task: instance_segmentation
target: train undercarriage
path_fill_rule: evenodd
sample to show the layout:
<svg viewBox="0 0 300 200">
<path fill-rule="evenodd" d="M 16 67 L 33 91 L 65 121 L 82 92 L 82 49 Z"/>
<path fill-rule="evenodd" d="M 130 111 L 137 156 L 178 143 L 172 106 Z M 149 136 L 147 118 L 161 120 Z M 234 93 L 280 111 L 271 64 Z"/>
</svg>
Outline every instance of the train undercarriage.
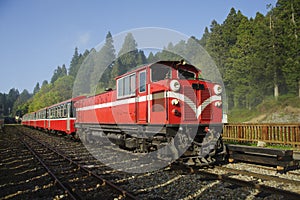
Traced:
<svg viewBox="0 0 300 200">
<path fill-rule="evenodd" d="M 226 149 L 223 143 L 221 134 L 222 130 L 222 125 L 219 124 L 214 126 L 210 125 L 205 126 L 179 125 L 153 125 L 149 126 L 141 125 L 113 125 L 105 124 L 101 125 L 97 124 L 77 124 L 76 126 L 78 134 L 83 143 L 101 145 L 111 143 L 116 145 L 133 153 L 142 153 L 157 152 L 157 159 L 175 161 L 186 165 L 195 166 L 207 166 L 224 160 L 226 153 Z"/>
</svg>

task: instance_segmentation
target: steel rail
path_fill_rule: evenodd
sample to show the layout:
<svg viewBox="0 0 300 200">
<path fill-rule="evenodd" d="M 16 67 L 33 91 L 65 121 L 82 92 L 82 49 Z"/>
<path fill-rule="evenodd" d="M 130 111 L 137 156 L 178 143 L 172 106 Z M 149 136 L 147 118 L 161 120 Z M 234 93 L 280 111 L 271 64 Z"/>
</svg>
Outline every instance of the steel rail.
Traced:
<svg viewBox="0 0 300 200">
<path fill-rule="evenodd" d="M 79 198 L 77 196 L 76 198 L 73 194 L 73 192 L 68 189 L 55 175 L 47 166 L 43 161 L 37 154 L 30 146 L 31 145 L 27 145 L 29 144 L 23 140 L 20 141 L 26 146 L 26 147 L 36 158 L 43 166 L 52 177 L 54 178 L 56 184 L 57 182 L 61 188 L 66 192 L 64 193 L 67 193 L 70 198 L 75 200 Z"/>
<path fill-rule="evenodd" d="M 91 175 L 96 178 L 102 181 L 102 184 L 108 185 L 119 192 L 124 196 L 122 197 L 128 197 L 128 198 L 136 200 L 137 198 L 133 195 L 127 191 L 119 187 L 110 181 L 103 178 L 90 170 L 82 165 L 71 159 L 59 152 L 55 149 L 46 144 L 23 132 L 21 132 L 25 135 L 35 141 L 52 151 L 66 160 L 70 162 L 70 164 L 74 164 L 75 165 L 80 169 L 84 171 L 89 175 Z"/>
<path fill-rule="evenodd" d="M 218 169 L 234 173 L 239 174 L 245 175 L 247 176 L 251 176 L 265 180 L 280 182 L 289 184 L 293 184 L 300 185 L 300 181 L 296 180 L 287 179 L 270 175 L 261 174 L 253 172 L 247 171 L 236 169 L 220 166 L 214 166 L 215 169 Z"/>
<path fill-rule="evenodd" d="M 223 174 L 217 174 L 206 171 L 194 171 L 194 172 L 210 177 L 214 179 L 232 183 L 233 184 L 235 184 L 246 187 L 251 187 L 259 190 L 262 191 L 273 194 L 274 193 L 285 197 L 293 200 L 295 199 L 296 200 L 300 199 L 300 194 L 298 193 L 285 190 L 269 186 L 263 185 L 256 183 L 256 181 L 248 181 L 235 178 L 229 177 L 229 175 Z"/>
</svg>

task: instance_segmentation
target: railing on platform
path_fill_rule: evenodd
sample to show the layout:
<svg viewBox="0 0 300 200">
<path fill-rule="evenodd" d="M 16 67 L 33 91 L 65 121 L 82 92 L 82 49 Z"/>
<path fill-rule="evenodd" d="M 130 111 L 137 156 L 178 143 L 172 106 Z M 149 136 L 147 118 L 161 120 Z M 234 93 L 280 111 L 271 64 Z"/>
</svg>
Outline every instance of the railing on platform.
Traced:
<svg viewBox="0 0 300 200">
<path fill-rule="evenodd" d="M 269 144 L 288 145 L 298 149 L 300 149 L 300 123 L 286 124 L 277 124 L 267 123 L 263 124 L 259 123 L 230 123 L 228 124 L 224 124 L 223 129 L 223 139 L 228 141 L 243 142 L 248 142 L 252 143 L 256 142 L 261 141 L 265 142 Z"/>
</svg>

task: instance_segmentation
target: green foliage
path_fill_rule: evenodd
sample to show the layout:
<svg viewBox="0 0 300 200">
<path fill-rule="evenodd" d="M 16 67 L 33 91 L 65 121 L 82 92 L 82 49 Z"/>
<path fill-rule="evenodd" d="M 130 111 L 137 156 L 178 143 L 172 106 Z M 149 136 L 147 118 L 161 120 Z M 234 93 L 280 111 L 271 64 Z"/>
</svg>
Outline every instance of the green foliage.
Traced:
<svg viewBox="0 0 300 200">
<path fill-rule="evenodd" d="M 109 84 L 110 88 L 115 86 L 115 82 L 114 78 L 131 70 L 137 66 L 143 64 L 147 62 L 146 56 L 145 56 L 143 51 L 137 49 L 137 44 L 132 34 L 128 33 L 125 38 L 122 46 L 118 54 L 118 58 L 115 61 L 111 69 L 110 79 Z"/>
<path fill-rule="evenodd" d="M 12 116 L 17 116 L 15 115 L 21 116 L 26 113 L 28 112 L 28 108 L 29 104 L 28 101 L 32 96 L 25 88 L 23 91 L 18 97 L 14 103 L 13 106 L 12 112 Z"/>
<path fill-rule="evenodd" d="M 285 112 L 289 112 L 290 111 L 286 110 L 289 106 L 292 110 L 300 108 L 300 98 L 292 94 L 285 94 L 287 95 L 283 95 L 279 96 L 278 100 L 275 100 L 272 96 L 268 96 L 264 98 L 262 102 L 255 107 L 255 108 L 250 110 L 246 108 L 232 108 L 228 114 L 228 120 L 230 123 L 235 122 L 247 122 L 260 116 L 265 115 L 264 117 L 267 117 L 279 111 Z"/>
<path fill-rule="evenodd" d="M 61 66 L 63 67 L 58 66 L 57 69 L 55 69 L 54 73 L 51 79 L 51 83 L 53 83 L 58 79 L 61 77 L 65 76 L 67 75 L 67 71 L 65 65 Z"/>
<path fill-rule="evenodd" d="M 90 53 L 88 52 L 90 51 L 86 50 L 83 55 L 78 53 L 78 49 L 76 46 L 74 54 L 71 61 L 69 69 L 69 73 L 68 73 L 69 75 L 74 77 L 74 79 L 77 75 L 79 69 L 86 56 Z"/>
<path fill-rule="evenodd" d="M 87 94 L 91 95 L 102 92 L 108 87 L 115 88 L 115 77 L 125 73 L 142 64 L 154 62 L 160 60 L 181 60 L 183 56 L 187 61 L 200 66 L 206 78 L 216 82 L 223 81 L 225 85 L 231 117 L 235 121 L 246 121 L 266 109 L 278 106 L 282 102 L 289 105 L 298 106 L 295 102 L 299 103 L 300 91 L 300 55 L 299 31 L 300 17 L 300 0 L 279 0 L 274 7 L 270 7 L 267 16 L 257 13 L 254 19 L 249 19 L 240 12 L 232 8 L 224 22 L 219 23 L 213 19 L 210 28 L 205 28 L 203 36 L 199 39 L 192 37 L 185 41 L 180 41 L 176 44 L 169 43 L 162 51 L 154 53 L 150 52 L 147 59 L 144 52 L 138 49 L 138 45 L 131 33 L 127 34 L 120 50 L 116 54 L 111 33 L 107 32 L 105 43 L 101 49 L 92 49 L 80 54 L 76 46 L 68 71 L 64 65 L 55 70 L 50 82 L 44 81 L 40 89 L 38 82 L 34 90 L 34 97 L 25 103 L 16 105 L 16 109 L 33 111 L 71 97 L 74 85 L 75 95 Z M 7 105 L 12 108 L 13 103 L 18 97 L 18 91 L 12 91 L 10 95 L 0 94 L 0 106 L 6 104 L 4 111 L 8 115 Z M 211 66 L 216 64 L 224 80 L 218 80 L 219 75 L 214 72 Z M 199 43 L 205 48 L 215 63 L 211 63 L 206 53 L 199 48 Z M 278 85 L 280 97 L 274 99 L 274 90 Z M 79 66 L 86 66 L 87 68 L 81 70 Z M 287 96 L 294 101 L 286 100 Z"/>
<path fill-rule="evenodd" d="M 33 94 L 36 94 L 40 89 L 39 81 L 34 88 L 33 90 Z"/>
<path fill-rule="evenodd" d="M 295 0 L 289 1 L 279 0 L 274 8 L 271 8 L 270 12 L 265 16 L 257 12 L 255 19 L 249 19 L 242 15 L 240 11 L 231 10 L 225 21 L 221 25 L 214 21 L 211 26 L 210 33 L 207 28 L 200 42 L 203 44 L 215 61 L 223 77 L 229 102 L 229 108 L 244 108 L 251 109 L 263 101 L 264 98 L 273 94 L 276 87 L 278 86 L 280 95 L 289 94 L 299 95 L 300 65 L 300 45 L 298 35 L 300 20 L 298 13 L 300 13 L 300 0 Z"/>
<path fill-rule="evenodd" d="M 74 79 L 74 77 L 70 76 L 63 76 L 58 79 L 53 83 L 48 84 L 43 86 L 42 87 L 39 92 L 34 95 L 32 101 L 29 106 L 28 108 L 28 112 L 31 112 L 36 111 L 40 109 L 60 102 L 68 99 L 72 97 L 72 91 Z"/>
</svg>

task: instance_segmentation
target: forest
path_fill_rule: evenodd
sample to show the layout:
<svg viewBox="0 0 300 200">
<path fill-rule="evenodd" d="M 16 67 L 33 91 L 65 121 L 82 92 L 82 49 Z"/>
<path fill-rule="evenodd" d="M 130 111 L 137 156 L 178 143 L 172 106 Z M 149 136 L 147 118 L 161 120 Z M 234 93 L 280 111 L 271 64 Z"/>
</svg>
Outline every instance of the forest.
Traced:
<svg viewBox="0 0 300 200">
<path fill-rule="evenodd" d="M 181 41 L 176 44 L 171 43 L 160 52 L 150 53 L 146 56 L 144 52 L 138 49 L 138 45 L 130 32 L 126 37 L 120 51 L 116 52 L 112 35 L 109 30 L 105 38 L 105 43 L 102 48 L 98 50 L 94 49 L 86 50 L 81 54 L 76 46 L 68 68 L 65 64 L 56 68 L 49 82 L 46 80 L 41 84 L 37 82 L 32 93 L 27 90 L 20 92 L 13 87 L 8 94 L 0 93 L 0 116 L 19 116 L 59 102 L 72 97 L 73 88 L 76 77 L 83 62 L 90 62 L 92 69 L 85 71 L 92 81 L 77 90 L 95 92 L 102 92 L 105 88 L 114 87 L 114 78 L 139 65 L 159 60 L 181 59 L 179 55 L 169 54 L 170 50 L 180 50 L 184 54 L 188 51 L 193 51 L 191 41 L 196 41 L 207 51 L 214 61 L 220 72 L 226 89 L 227 102 L 229 110 L 238 108 L 251 110 L 265 100 L 272 98 L 276 100 L 283 95 L 300 98 L 300 45 L 299 41 L 300 21 L 300 0 L 278 0 L 276 5 L 268 5 L 269 12 L 265 16 L 260 13 L 256 14 L 255 18 L 248 18 L 240 12 L 232 8 L 226 18 L 221 24 L 213 20 L 210 26 L 205 28 L 204 33 L 201 37 L 193 36 L 187 41 Z M 99 80 L 94 76 L 101 65 L 108 66 Z M 122 54 L 128 49 L 135 49 L 126 54 Z M 113 64 L 104 61 L 114 60 Z"/>
</svg>

